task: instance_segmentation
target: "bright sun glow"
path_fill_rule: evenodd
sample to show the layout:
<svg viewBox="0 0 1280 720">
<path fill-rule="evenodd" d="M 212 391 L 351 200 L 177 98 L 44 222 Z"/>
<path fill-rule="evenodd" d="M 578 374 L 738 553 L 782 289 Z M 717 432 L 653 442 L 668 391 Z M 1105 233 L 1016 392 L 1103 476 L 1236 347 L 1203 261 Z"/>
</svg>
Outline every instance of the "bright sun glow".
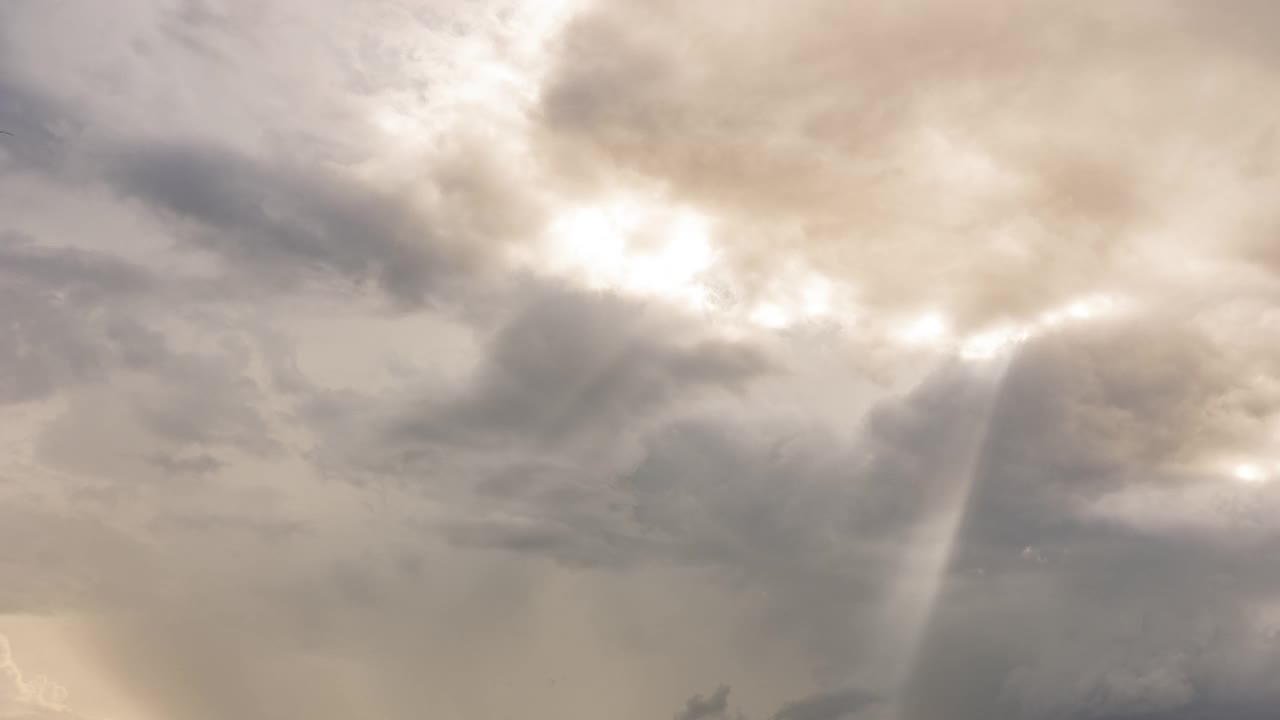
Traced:
<svg viewBox="0 0 1280 720">
<path fill-rule="evenodd" d="M 709 236 L 709 220 L 701 214 L 686 208 L 662 208 L 631 202 L 618 202 L 606 205 L 574 209 L 562 215 L 551 227 L 557 263 L 570 272 L 579 275 L 592 287 L 612 289 L 679 302 L 695 309 L 703 309 L 709 292 L 699 278 L 712 266 L 715 255 Z"/>
<path fill-rule="evenodd" d="M 801 293 L 802 305 L 805 314 L 812 318 L 824 317 L 832 312 L 832 296 L 833 292 L 831 282 L 825 278 L 815 277 L 806 284 Z"/>
<path fill-rule="evenodd" d="M 1233 476 L 1242 483 L 1249 484 L 1260 484 L 1268 481 L 1268 475 L 1264 468 L 1254 463 L 1246 463 L 1238 463 L 1232 470 Z"/>
<path fill-rule="evenodd" d="M 792 322 L 789 315 L 779 304 L 767 302 L 759 305 L 753 310 L 749 318 L 752 322 L 765 328 L 780 329 L 787 327 Z"/>
<path fill-rule="evenodd" d="M 1117 307 L 1117 302 L 1113 297 L 1103 295 L 1080 298 L 1072 301 L 1065 306 L 1043 313 L 1032 326 L 1041 329 L 1053 328 L 1068 322 L 1094 319 L 1112 313 Z"/>
<path fill-rule="evenodd" d="M 961 345 L 960 352 L 963 358 L 969 360 L 988 360 L 996 357 L 1010 348 L 1024 341 L 1030 337 L 1032 330 L 1026 327 L 1008 326 L 1004 326 L 984 331 L 968 337 Z"/>
<path fill-rule="evenodd" d="M 964 338 L 959 345 L 959 353 L 964 359 L 977 361 L 992 359 L 1002 355 L 1011 349 L 1030 339 L 1066 325 L 1097 320 L 1115 313 L 1121 305 L 1115 298 L 1105 295 L 1078 298 L 1061 307 L 1043 313 L 1034 321 L 1022 324 L 1009 324 L 977 332 Z"/>
<path fill-rule="evenodd" d="M 557 272 L 576 277 L 590 287 L 661 299 L 700 313 L 711 314 L 729 326 L 744 323 L 768 330 L 784 330 L 803 323 L 832 320 L 845 325 L 856 312 L 850 289 L 799 265 L 782 267 L 755 296 L 745 298 L 743 304 L 713 303 L 709 282 L 720 258 L 713 241 L 713 221 L 690 207 L 667 204 L 654 198 L 629 196 L 596 205 L 574 207 L 561 213 L 550 226 L 551 262 Z M 939 310 L 927 311 L 889 326 L 887 333 L 896 342 L 928 352 L 954 353 L 964 360 L 978 362 L 1001 357 L 1030 339 L 1065 326 L 1098 320 L 1116 312 L 1120 303 L 1109 295 L 1094 295 L 1075 298 L 1026 322 L 1008 322 L 966 334 L 957 334 L 948 315 Z"/>
<path fill-rule="evenodd" d="M 898 340 L 903 343 L 908 345 L 936 347 L 946 341 L 950 334 L 950 323 L 945 316 L 937 312 L 930 312 L 922 315 L 900 327 L 895 333 Z"/>
</svg>

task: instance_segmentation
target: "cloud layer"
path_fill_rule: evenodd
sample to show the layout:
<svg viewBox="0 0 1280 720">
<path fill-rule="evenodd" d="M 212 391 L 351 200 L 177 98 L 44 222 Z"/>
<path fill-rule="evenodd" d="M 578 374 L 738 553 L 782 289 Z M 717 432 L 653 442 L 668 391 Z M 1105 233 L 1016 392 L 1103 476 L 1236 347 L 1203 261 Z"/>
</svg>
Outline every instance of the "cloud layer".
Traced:
<svg viewBox="0 0 1280 720">
<path fill-rule="evenodd" d="M 111 686 L 144 720 L 375 717 L 870 720 L 1024 718 L 1177 720 L 1274 717 L 1280 705 L 1280 573 L 1264 562 L 1280 545 L 1280 313 L 1280 235 L 1276 235 L 1277 13 L 1266 3 L 835 2 L 741 3 L 606 0 L 439 2 L 124 0 L 110 4 L 11 0 L 0 11 L 0 194 L 0 624 L 27 615 L 73 619 L 96 686 Z M 24 677 L 0 634 L 0 718 L 102 717 L 112 710 Z"/>
</svg>

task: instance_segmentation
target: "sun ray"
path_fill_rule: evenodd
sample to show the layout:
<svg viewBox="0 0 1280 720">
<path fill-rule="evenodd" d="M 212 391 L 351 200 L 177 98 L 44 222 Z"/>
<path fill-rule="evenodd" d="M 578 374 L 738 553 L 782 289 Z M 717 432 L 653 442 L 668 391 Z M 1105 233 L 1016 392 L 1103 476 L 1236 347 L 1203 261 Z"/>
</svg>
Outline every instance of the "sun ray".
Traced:
<svg viewBox="0 0 1280 720">
<path fill-rule="evenodd" d="M 927 513 L 905 542 L 906 554 L 896 579 L 885 596 L 883 634 L 879 642 L 886 661 L 882 666 L 887 678 L 885 684 L 895 694 L 887 717 L 897 719 L 904 690 L 914 671 L 927 629 L 932 621 L 978 482 L 983 456 L 998 399 L 1011 363 L 1009 356 L 1002 356 L 994 364 L 981 367 L 975 379 L 978 396 L 975 411 L 955 433 L 948 447 L 956 457 L 945 466 L 953 470 L 953 477 L 941 486 L 947 490 L 932 513 Z"/>
</svg>

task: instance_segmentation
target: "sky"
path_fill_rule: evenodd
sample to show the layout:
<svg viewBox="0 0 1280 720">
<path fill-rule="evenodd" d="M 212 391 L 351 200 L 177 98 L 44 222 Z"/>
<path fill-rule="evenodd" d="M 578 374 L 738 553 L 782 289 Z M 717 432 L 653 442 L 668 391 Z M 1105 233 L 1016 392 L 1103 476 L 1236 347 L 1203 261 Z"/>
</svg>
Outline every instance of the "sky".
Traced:
<svg viewBox="0 0 1280 720">
<path fill-rule="evenodd" d="M 0 720 L 562 720 L 1186 720 L 1275 718 L 1280 711 L 1280 178 L 1280 6 L 1263 0 L 1088 2 L 964 0 L 733 2 L 706 0 L 5 0 L 0 7 Z"/>
</svg>

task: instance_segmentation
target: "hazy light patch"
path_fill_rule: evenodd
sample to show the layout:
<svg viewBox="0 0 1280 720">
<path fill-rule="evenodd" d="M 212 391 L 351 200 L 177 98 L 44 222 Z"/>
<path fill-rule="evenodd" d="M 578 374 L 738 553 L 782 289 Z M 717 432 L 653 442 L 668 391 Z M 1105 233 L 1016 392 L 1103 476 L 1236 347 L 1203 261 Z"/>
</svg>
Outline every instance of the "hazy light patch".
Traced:
<svg viewBox="0 0 1280 720">
<path fill-rule="evenodd" d="M 856 313 L 853 288 L 794 262 L 784 262 L 754 290 L 743 294 L 742 282 L 721 259 L 715 244 L 713 219 L 693 208 L 668 203 L 660 199 L 631 195 L 594 205 L 571 207 L 561 212 L 548 227 L 550 247 L 543 256 L 525 258 L 541 269 L 575 278 L 590 287 L 661 299 L 699 313 L 734 333 L 752 326 L 776 332 L 807 323 L 832 322 L 844 327 Z M 872 318 L 871 333 L 901 346 L 952 355 L 974 362 L 998 359 L 1028 340 L 1064 326 L 1095 321 L 1115 314 L 1124 304 L 1109 294 L 1081 296 L 1023 322 L 1009 322 L 958 335 L 948 314 L 940 309 L 924 311 L 914 316 L 899 316 L 884 323 Z M 712 290 L 712 286 L 728 289 L 734 300 Z"/>
<path fill-rule="evenodd" d="M 1093 319 L 1111 314 L 1119 309 L 1119 303 L 1114 297 L 1107 295 L 1097 295 L 1080 298 L 1072 301 L 1066 305 L 1041 314 L 1031 326 L 1035 329 L 1041 331 L 1059 326 L 1067 323 Z"/>
<path fill-rule="evenodd" d="M 801 293 L 802 299 L 802 307 L 805 315 L 811 318 L 819 318 L 829 316 L 833 309 L 833 287 L 830 281 L 822 277 L 814 277 L 804 286 Z"/>
<path fill-rule="evenodd" d="M 967 360 L 987 360 L 997 357 L 1011 348 L 1025 341 L 1031 334 L 1031 330 L 1025 327 L 1007 326 L 1002 326 L 967 337 L 963 342 L 960 349 L 961 357 Z"/>
<path fill-rule="evenodd" d="M 558 271 L 578 277 L 592 287 L 669 300 L 695 310 L 705 309 L 709 292 L 700 277 L 713 266 L 716 255 L 710 239 L 710 220 L 702 214 L 687 208 L 673 208 L 629 199 L 598 206 L 575 208 L 562 214 L 550 227 L 552 263 Z"/>
<path fill-rule="evenodd" d="M 950 322 L 946 316 L 936 311 L 925 313 L 897 328 L 894 333 L 894 337 L 900 343 L 912 346 L 940 347 L 950 338 L 951 332 Z"/>
<path fill-rule="evenodd" d="M 408 141 L 417 139 L 421 129 L 417 120 L 409 114 L 389 106 L 376 108 L 372 113 L 372 122 L 382 132 L 398 141 Z"/>
<path fill-rule="evenodd" d="M 751 313 L 749 319 L 753 324 L 772 329 L 783 329 L 791 324 L 791 317 L 780 305 L 770 302 L 759 304 Z"/>
<path fill-rule="evenodd" d="M 551 44 L 581 7 L 579 0 L 499 0 L 450 12 L 448 22 L 424 22 L 410 15 L 383 28 L 382 41 L 408 59 L 399 67 L 399 82 L 386 82 L 387 90 L 377 93 L 367 110 L 367 122 L 381 134 L 389 150 L 395 152 L 431 150 L 458 127 L 489 137 L 517 157 L 526 150 L 525 131 L 529 108 L 536 102 L 554 58 Z M 413 86 L 427 86 L 427 91 L 399 89 Z M 417 168 L 417 158 L 403 158 Z"/>
<path fill-rule="evenodd" d="M 964 338 L 959 343 L 958 352 L 963 359 L 974 361 L 988 360 L 1001 356 L 1030 339 L 1068 325 L 1097 320 L 1112 315 L 1121 309 L 1122 303 L 1110 295 L 1096 295 L 1075 299 L 1064 305 L 1041 314 L 1033 321 L 1021 324 L 1008 324 L 980 331 Z"/>
<path fill-rule="evenodd" d="M 851 289 L 824 275 L 795 263 L 788 263 L 778 270 L 759 292 L 746 317 L 748 323 L 768 329 L 779 330 L 810 323 L 846 325 L 856 314 Z"/>
<path fill-rule="evenodd" d="M 629 282 L 641 291 L 668 297 L 677 297 L 688 300 L 705 297 L 700 291 L 700 286 L 695 282 L 696 278 L 710 268 L 713 260 L 713 253 L 708 237 L 708 224 L 706 218 L 696 213 L 685 211 L 678 213 L 666 228 L 666 241 L 655 253 L 635 256 Z"/>
<path fill-rule="evenodd" d="M 657 196 L 637 193 L 618 196 L 601 203 L 566 207 L 548 224 L 542 249 L 513 259 L 537 270 L 570 278 L 594 289 L 605 289 L 640 297 L 659 299 L 698 314 L 721 330 L 734 334 L 755 329 L 778 331 L 809 323 L 847 323 L 855 314 L 851 289 L 796 262 L 783 262 L 751 287 L 733 272 L 732 263 L 725 262 L 715 240 L 716 220 L 693 207 L 673 203 Z"/>
<path fill-rule="evenodd" d="M 1259 464 L 1252 462 L 1241 462 L 1234 465 L 1231 471 L 1232 476 L 1238 481 L 1247 485 L 1260 485 L 1265 483 L 1270 480 L 1271 475 L 1266 468 Z"/>
<path fill-rule="evenodd" d="M 918 133 L 911 153 L 914 166 L 920 169 L 922 179 L 939 190 L 938 197 L 947 214 L 966 214 L 984 199 L 1002 196 L 1015 190 L 1021 181 L 1019 177 L 1001 164 L 987 149 L 957 133 L 937 126 Z"/>
</svg>

